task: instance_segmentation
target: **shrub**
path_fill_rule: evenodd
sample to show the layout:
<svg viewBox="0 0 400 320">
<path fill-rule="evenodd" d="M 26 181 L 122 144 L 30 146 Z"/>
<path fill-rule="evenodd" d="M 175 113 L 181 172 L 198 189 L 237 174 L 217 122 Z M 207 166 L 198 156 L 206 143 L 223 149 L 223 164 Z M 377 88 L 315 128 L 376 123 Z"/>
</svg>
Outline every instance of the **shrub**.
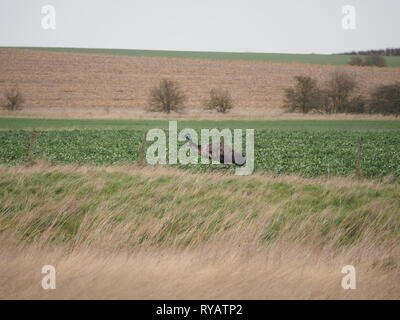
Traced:
<svg viewBox="0 0 400 320">
<path fill-rule="evenodd" d="M 229 92 L 227 89 L 223 89 L 219 88 L 217 89 L 211 89 L 210 94 L 210 96 L 208 100 L 204 102 L 204 108 L 208 110 L 215 110 L 218 112 L 225 113 L 231 109 L 233 108 L 233 101 Z"/>
<path fill-rule="evenodd" d="M 350 61 L 349 60 L 349 65 L 358 66 L 370 66 L 385 67 L 386 63 L 385 58 L 379 55 L 370 55 L 364 58 L 358 56 L 352 57 Z"/>
<path fill-rule="evenodd" d="M 360 95 L 358 95 L 350 100 L 346 108 L 346 111 L 344 112 L 348 113 L 359 114 L 366 113 L 367 109 L 367 103 L 365 99 Z"/>
<path fill-rule="evenodd" d="M 2 107 L 10 111 L 14 111 L 19 110 L 23 108 L 23 105 L 24 99 L 19 89 L 17 88 L 13 88 L 5 92 L 6 103 Z"/>
<path fill-rule="evenodd" d="M 325 106 L 325 111 L 329 113 L 339 113 L 348 112 L 348 108 L 350 104 L 350 97 L 356 87 L 356 82 L 354 78 L 347 73 L 339 72 L 334 72 L 331 76 L 327 83 L 327 89 L 325 90 L 327 97 L 327 103 Z"/>
<path fill-rule="evenodd" d="M 364 62 L 362 58 L 363 57 L 356 56 L 354 58 L 353 56 L 349 62 L 349 65 L 356 66 L 364 66 Z"/>
<path fill-rule="evenodd" d="M 370 107 L 369 109 L 370 113 L 395 114 L 397 118 L 400 113 L 400 82 L 398 82 L 388 85 L 384 85 L 377 88 L 372 92 L 371 96 Z"/>
<path fill-rule="evenodd" d="M 285 89 L 285 103 L 284 107 L 291 111 L 300 111 L 304 113 L 311 111 L 318 111 L 330 113 L 352 113 L 357 114 L 366 113 L 385 114 L 383 115 L 394 114 L 397 118 L 400 114 L 400 81 L 391 84 L 378 87 L 371 93 L 371 99 L 367 100 L 362 96 L 353 94 L 357 87 L 355 79 L 351 75 L 341 72 L 337 72 L 332 74 L 330 79 L 326 83 L 325 89 L 319 89 L 315 80 L 310 77 L 302 76 L 295 77 L 297 83 L 295 87 Z"/>
<path fill-rule="evenodd" d="M 149 102 L 149 107 L 150 111 L 157 111 L 169 113 L 173 111 L 179 112 L 183 106 L 183 104 L 186 100 L 185 95 L 181 91 L 177 82 L 167 79 L 162 79 L 158 87 L 153 88 L 150 93 Z"/>
<path fill-rule="evenodd" d="M 285 88 L 285 103 L 284 107 L 290 111 L 298 111 L 306 113 L 314 109 L 318 110 L 321 106 L 323 100 L 323 96 L 321 91 L 317 85 L 317 81 L 307 76 L 296 76 L 295 79 L 296 83 L 294 88 Z"/>
<path fill-rule="evenodd" d="M 369 55 L 371 56 L 367 56 L 365 59 L 364 65 L 366 66 L 370 66 L 385 67 L 386 65 L 385 59 L 382 56 L 378 55 Z"/>
</svg>

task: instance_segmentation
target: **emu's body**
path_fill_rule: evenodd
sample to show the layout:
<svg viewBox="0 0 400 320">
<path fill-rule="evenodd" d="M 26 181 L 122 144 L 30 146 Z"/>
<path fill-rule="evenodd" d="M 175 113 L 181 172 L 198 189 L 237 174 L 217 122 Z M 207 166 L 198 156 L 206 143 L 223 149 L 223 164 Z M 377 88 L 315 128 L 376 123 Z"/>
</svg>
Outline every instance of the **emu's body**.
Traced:
<svg viewBox="0 0 400 320">
<path fill-rule="evenodd" d="M 239 166 L 243 166 L 246 161 L 245 157 L 240 153 L 234 151 L 230 146 L 225 144 L 221 142 L 202 146 L 203 145 L 198 145 L 192 141 L 190 136 L 187 134 L 186 138 L 189 142 L 190 147 L 198 152 L 202 157 L 217 161 L 223 164 L 234 164 Z M 232 156 L 229 160 L 229 153 Z"/>
</svg>

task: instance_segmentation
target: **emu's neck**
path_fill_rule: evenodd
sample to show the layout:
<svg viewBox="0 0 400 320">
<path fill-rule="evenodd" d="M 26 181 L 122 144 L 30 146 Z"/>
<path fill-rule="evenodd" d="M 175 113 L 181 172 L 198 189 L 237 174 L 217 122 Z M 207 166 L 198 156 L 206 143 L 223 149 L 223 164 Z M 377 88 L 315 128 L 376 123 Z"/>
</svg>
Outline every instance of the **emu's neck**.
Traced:
<svg viewBox="0 0 400 320">
<path fill-rule="evenodd" d="M 195 143 L 191 140 L 189 140 L 189 146 L 194 149 L 196 149 L 200 151 L 201 150 L 201 146 Z"/>
</svg>

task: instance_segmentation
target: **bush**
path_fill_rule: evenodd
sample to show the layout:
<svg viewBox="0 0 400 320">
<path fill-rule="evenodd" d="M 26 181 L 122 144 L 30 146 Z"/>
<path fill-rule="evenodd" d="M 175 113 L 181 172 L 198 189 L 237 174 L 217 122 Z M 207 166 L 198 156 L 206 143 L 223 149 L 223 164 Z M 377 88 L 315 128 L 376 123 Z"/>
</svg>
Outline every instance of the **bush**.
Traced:
<svg viewBox="0 0 400 320">
<path fill-rule="evenodd" d="M 349 65 L 356 66 L 364 66 L 364 62 L 362 58 L 363 57 L 356 56 L 354 58 L 353 56 L 349 62 Z"/>
<path fill-rule="evenodd" d="M 307 76 L 295 76 L 296 84 L 294 88 L 285 88 L 285 103 L 284 107 L 290 111 L 298 111 L 306 113 L 314 109 L 318 110 L 321 106 L 323 100 L 323 96 L 321 91 L 317 85 L 317 81 Z"/>
<path fill-rule="evenodd" d="M 218 112 L 225 113 L 231 109 L 233 108 L 233 101 L 228 90 L 219 88 L 217 89 L 211 89 L 210 94 L 210 96 L 208 100 L 204 102 L 204 108 L 208 110 L 215 110 Z"/>
<path fill-rule="evenodd" d="M 149 107 L 150 111 L 156 111 L 169 113 L 173 111 L 179 112 L 181 110 L 186 99 L 185 95 L 181 91 L 177 82 L 167 79 L 162 79 L 158 87 L 153 88 L 150 93 L 149 102 Z"/>
<path fill-rule="evenodd" d="M 2 107 L 10 111 L 14 111 L 19 110 L 23 108 L 23 105 L 24 99 L 19 89 L 17 88 L 13 88 L 5 92 L 6 103 Z"/>
<path fill-rule="evenodd" d="M 327 89 L 325 90 L 327 97 L 327 102 L 325 106 L 325 111 L 329 113 L 339 113 L 348 112 L 349 107 L 351 103 L 350 97 L 356 87 L 356 82 L 354 78 L 347 73 L 339 72 L 334 72 L 331 76 L 327 83 Z"/>
<path fill-rule="evenodd" d="M 365 112 L 366 106 L 366 102 L 361 96 L 351 97 L 356 87 L 356 82 L 353 77 L 346 73 L 341 72 L 337 72 L 332 74 L 330 79 L 327 81 L 325 90 L 318 87 L 317 81 L 307 76 L 299 76 L 295 77 L 296 83 L 295 87 L 285 89 L 285 103 L 284 107 L 290 111 L 299 111 L 305 113 L 312 111 L 317 111 L 329 113 L 360 113 Z"/>
<path fill-rule="evenodd" d="M 364 65 L 366 66 L 370 66 L 385 67 L 386 65 L 385 59 L 382 56 L 378 55 L 369 55 L 371 56 L 367 56 L 365 59 Z"/>
<path fill-rule="evenodd" d="M 395 83 L 381 86 L 375 89 L 371 95 L 370 107 L 369 109 L 370 113 L 393 114 L 399 117 L 400 111 L 400 81 Z"/>
<path fill-rule="evenodd" d="M 357 114 L 366 113 L 385 114 L 383 115 L 394 114 L 397 118 L 400 114 L 400 82 L 381 86 L 375 89 L 371 95 L 371 99 L 367 100 L 362 95 L 352 95 L 357 87 L 355 79 L 351 75 L 341 72 L 337 72 L 332 74 L 330 79 L 326 83 L 326 89 L 319 89 L 315 80 L 310 77 L 302 76 L 295 77 L 297 83 L 295 87 L 285 89 L 285 103 L 284 107 L 290 111 L 300 111 L 307 114 L 310 110 L 331 113 L 352 113 Z"/>
<path fill-rule="evenodd" d="M 349 65 L 358 66 L 370 66 L 385 67 L 386 63 L 385 58 L 379 55 L 370 55 L 364 58 L 358 56 L 354 57 L 353 56 L 349 62 Z"/>
<path fill-rule="evenodd" d="M 358 95 L 350 100 L 346 108 L 346 113 L 360 114 L 365 113 L 366 113 L 367 109 L 367 103 L 365 99 L 360 95 Z"/>
</svg>

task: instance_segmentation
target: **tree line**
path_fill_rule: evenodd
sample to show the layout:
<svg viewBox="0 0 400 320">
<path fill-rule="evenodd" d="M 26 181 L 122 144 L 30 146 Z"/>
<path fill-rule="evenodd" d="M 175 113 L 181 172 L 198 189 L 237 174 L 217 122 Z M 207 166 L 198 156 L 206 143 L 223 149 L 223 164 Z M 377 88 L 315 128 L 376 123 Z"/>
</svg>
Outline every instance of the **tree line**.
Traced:
<svg viewBox="0 0 400 320">
<path fill-rule="evenodd" d="M 329 80 L 322 85 L 310 76 L 299 75 L 294 77 L 295 85 L 284 90 L 284 103 L 283 108 L 290 112 L 297 112 L 308 113 L 313 112 L 329 114 L 340 113 L 362 113 L 392 115 L 400 116 L 400 81 L 378 87 L 371 91 L 367 98 L 357 93 L 358 84 L 355 78 L 347 73 L 338 71 L 331 74 Z M 184 107 L 187 97 L 181 89 L 179 83 L 170 79 L 162 79 L 159 84 L 150 90 L 148 100 L 148 110 L 153 111 L 169 113 L 173 111 L 180 112 Z M 224 113 L 233 108 L 234 102 L 228 89 L 214 88 L 209 91 L 209 96 L 203 102 L 203 109 Z M 5 103 L 1 106 L 10 111 L 14 111 L 22 109 L 24 101 L 21 91 L 17 88 L 13 88 L 5 92 Z"/>
<path fill-rule="evenodd" d="M 396 117 L 400 115 L 400 81 L 390 84 L 380 86 L 371 91 L 367 97 L 357 94 L 356 90 L 358 86 L 354 77 L 347 73 L 343 72 L 335 72 L 330 75 L 329 80 L 321 86 L 317 81 L 311 77 L 302 75 L 295 77 L 295 86 L 284 89 L 285 101 L 283 108 L 290 112 L 298 112 L 307 113 L 311 112 L 328 114 L 341 113 L 356 113 L 360 114 L 365 113 L 371 114 L 396 115 Z"/>
<path fill-rule="evenodd" d="M 371 55 L 390 56 L 400 56 L 400 48 L 387 48 L 385 49 L 371 50 L 355 51 L 340 53 L 342 55 Z"/>
</svg>

